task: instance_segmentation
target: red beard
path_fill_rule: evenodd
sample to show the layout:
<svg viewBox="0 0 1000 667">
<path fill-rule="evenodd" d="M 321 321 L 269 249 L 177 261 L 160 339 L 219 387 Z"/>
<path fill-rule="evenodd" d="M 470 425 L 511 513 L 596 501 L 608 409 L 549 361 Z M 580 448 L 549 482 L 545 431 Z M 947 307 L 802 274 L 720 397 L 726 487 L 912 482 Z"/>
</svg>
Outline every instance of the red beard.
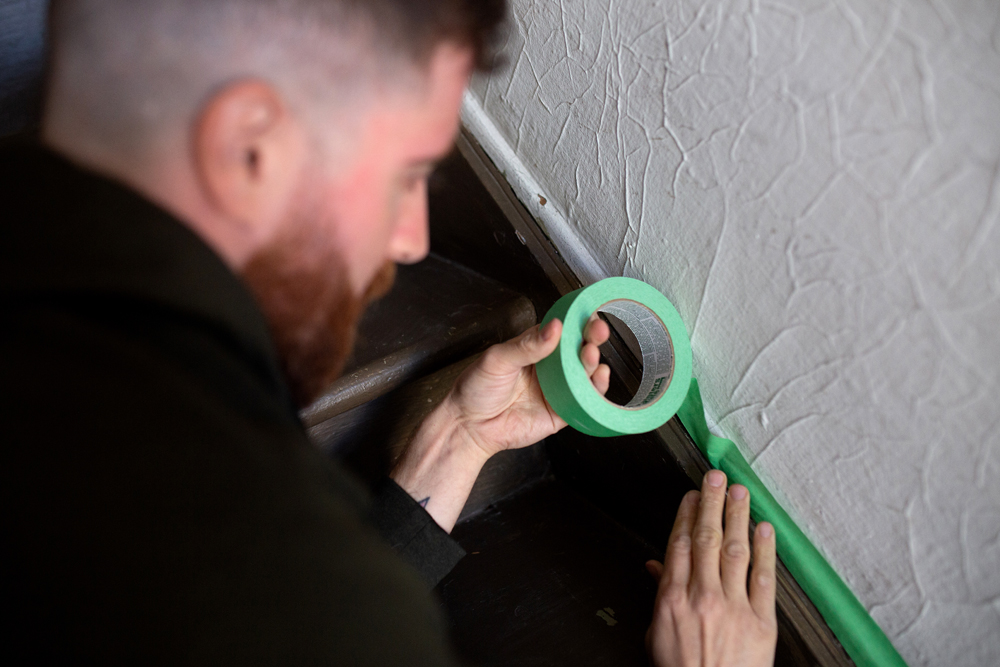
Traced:
<svg viewBox="0 0 1000 667">
<path fill-rule="evenodd" d="M 345 263 L 328 239 L 307 225 L 297 223 L 288 233 L 252 257 L 242 273 L 265 316 L 294 399 L 301 408 L 309 405 L 338 377 L 353 346 L 358 321 L 366 305 L 389 291 L 395 276 L 395 264 L 386 261 L 360 298 L 355 296 L 350 284 Z"/>
</svg>

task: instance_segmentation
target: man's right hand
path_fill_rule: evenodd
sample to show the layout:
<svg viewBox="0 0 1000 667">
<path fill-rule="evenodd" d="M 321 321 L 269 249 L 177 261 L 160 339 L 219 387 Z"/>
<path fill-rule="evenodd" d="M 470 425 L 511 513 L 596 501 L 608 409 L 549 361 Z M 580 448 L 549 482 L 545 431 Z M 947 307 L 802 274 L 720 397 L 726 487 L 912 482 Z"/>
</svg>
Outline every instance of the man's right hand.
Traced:
<svg viewBox="0 0 1000 667">
<path fill-rule="evenodd" d="M 692 490 L 682 500 L 669 541 L 665 562 L 649 561 L 647 567 L 659 583 L 652 624 L 647 634 L 647 647 L 655 667 L 761 667 L 773 665 L 777 636 L 775 609 L 775 539 L 773 527 L 765 522 L 757 526 L 753 541 L 753 574 L 747 591 L 747 575 L 750 564 L 749 523 L 749 492 L 744 486 L 734 485 L 726 495 L 726 476 L 714 469 L 705 476 L 701 493 Z"/>
</svg>

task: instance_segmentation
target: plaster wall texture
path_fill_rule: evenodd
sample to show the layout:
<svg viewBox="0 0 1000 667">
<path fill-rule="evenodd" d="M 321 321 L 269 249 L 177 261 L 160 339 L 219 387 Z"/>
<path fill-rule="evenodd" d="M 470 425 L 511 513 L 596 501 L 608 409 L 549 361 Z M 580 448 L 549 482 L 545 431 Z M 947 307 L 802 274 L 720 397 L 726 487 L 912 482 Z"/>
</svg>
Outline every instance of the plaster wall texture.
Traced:
<svg viewBox="0 0 1000 667">
<path fill-rule="evenodd" d="M 861 1 L 671 0 L 513 0 L 513 26 L 505 47 L 508 66 L 474 81 L 463 118 L 564 252 L 588 279 L 628 274 L 657 286 L 677 305 L 688 327 L 709 415 L 739 446 L 762 479 L 868 608 L 910 665 L 1000 665 L 1000 189 L 1000 4 L 992 0 Z"/>
</svg>

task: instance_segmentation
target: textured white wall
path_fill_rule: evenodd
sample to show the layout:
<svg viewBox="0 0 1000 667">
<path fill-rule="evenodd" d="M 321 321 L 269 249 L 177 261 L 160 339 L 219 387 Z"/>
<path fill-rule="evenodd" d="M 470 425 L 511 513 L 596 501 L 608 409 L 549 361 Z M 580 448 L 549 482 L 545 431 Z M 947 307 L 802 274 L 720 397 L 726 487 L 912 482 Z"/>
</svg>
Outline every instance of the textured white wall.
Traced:
<svg viewBox="0 0 1000 667">
<path fill-rule="evenodd" d="M 1000 665 L 1000 113 L 1000 4 L 996 0 L 885 2 L 858 0 L 796 1 L 514 0 L 515 26 L 506 48 L 511 66 L 475 83 L 465 118 L 557 241 L 587 274 L 626 274 L 656 284 L 677 305 L 687 323 L 709 412 L 873 614 L 911 665 Z"/>
</svg>

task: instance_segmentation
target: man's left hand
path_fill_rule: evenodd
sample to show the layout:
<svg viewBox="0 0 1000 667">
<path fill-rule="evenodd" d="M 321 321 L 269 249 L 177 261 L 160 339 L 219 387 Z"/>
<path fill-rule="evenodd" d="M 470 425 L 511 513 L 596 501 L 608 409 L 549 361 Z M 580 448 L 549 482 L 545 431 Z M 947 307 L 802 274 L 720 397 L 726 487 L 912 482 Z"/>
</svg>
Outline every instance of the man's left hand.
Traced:
<svg viewBox="0 0 1000 667">
<path fill-rule="evenodd" d="M 545 400 L 538 382 L 534 366 L 557 348 L 563 325 L 559 320 L 552 320 L 542 329 L 535 327 L 507 342 L 491 347 L 468 369 L 460 376 L 446 401 L 450 401 L 455 415 L 471 440 L 489 457 L 499 451 L 531 445 L 564 428 L 566 424 Z M 594 315 L 586 327 L 580 357 L 586 371 L 598 392 L 605 394 L 609 386 L 610 371 L 607 365 L 600 363 L 599 346 L 608 340 L 610 333 L 608 324 Z"/>
<path fill-rule="evenodd" d="M 491 347 L 461 375 L 447 397 L 423 422 L 392 471 L 391 477 L 416 500 L 422 504 L 441 527 L 450 533 L 485 462 L 496 452 L 531 445 L 562 429 L 566 424 L 547 403 L 539 386 L 534 365 L 555 351 L 562 332 L 562 323 L 554 319 L 542 329 L 535 327 L 507 342 Z M 608 390 L 611 369 L 600 363 L 599 346 L 608 340 L 610 333 L 607 323 L 595 316 L 587 324 L 580 353 L 582 363 L 596 389 L 603 395 Z"/>
</svg>

